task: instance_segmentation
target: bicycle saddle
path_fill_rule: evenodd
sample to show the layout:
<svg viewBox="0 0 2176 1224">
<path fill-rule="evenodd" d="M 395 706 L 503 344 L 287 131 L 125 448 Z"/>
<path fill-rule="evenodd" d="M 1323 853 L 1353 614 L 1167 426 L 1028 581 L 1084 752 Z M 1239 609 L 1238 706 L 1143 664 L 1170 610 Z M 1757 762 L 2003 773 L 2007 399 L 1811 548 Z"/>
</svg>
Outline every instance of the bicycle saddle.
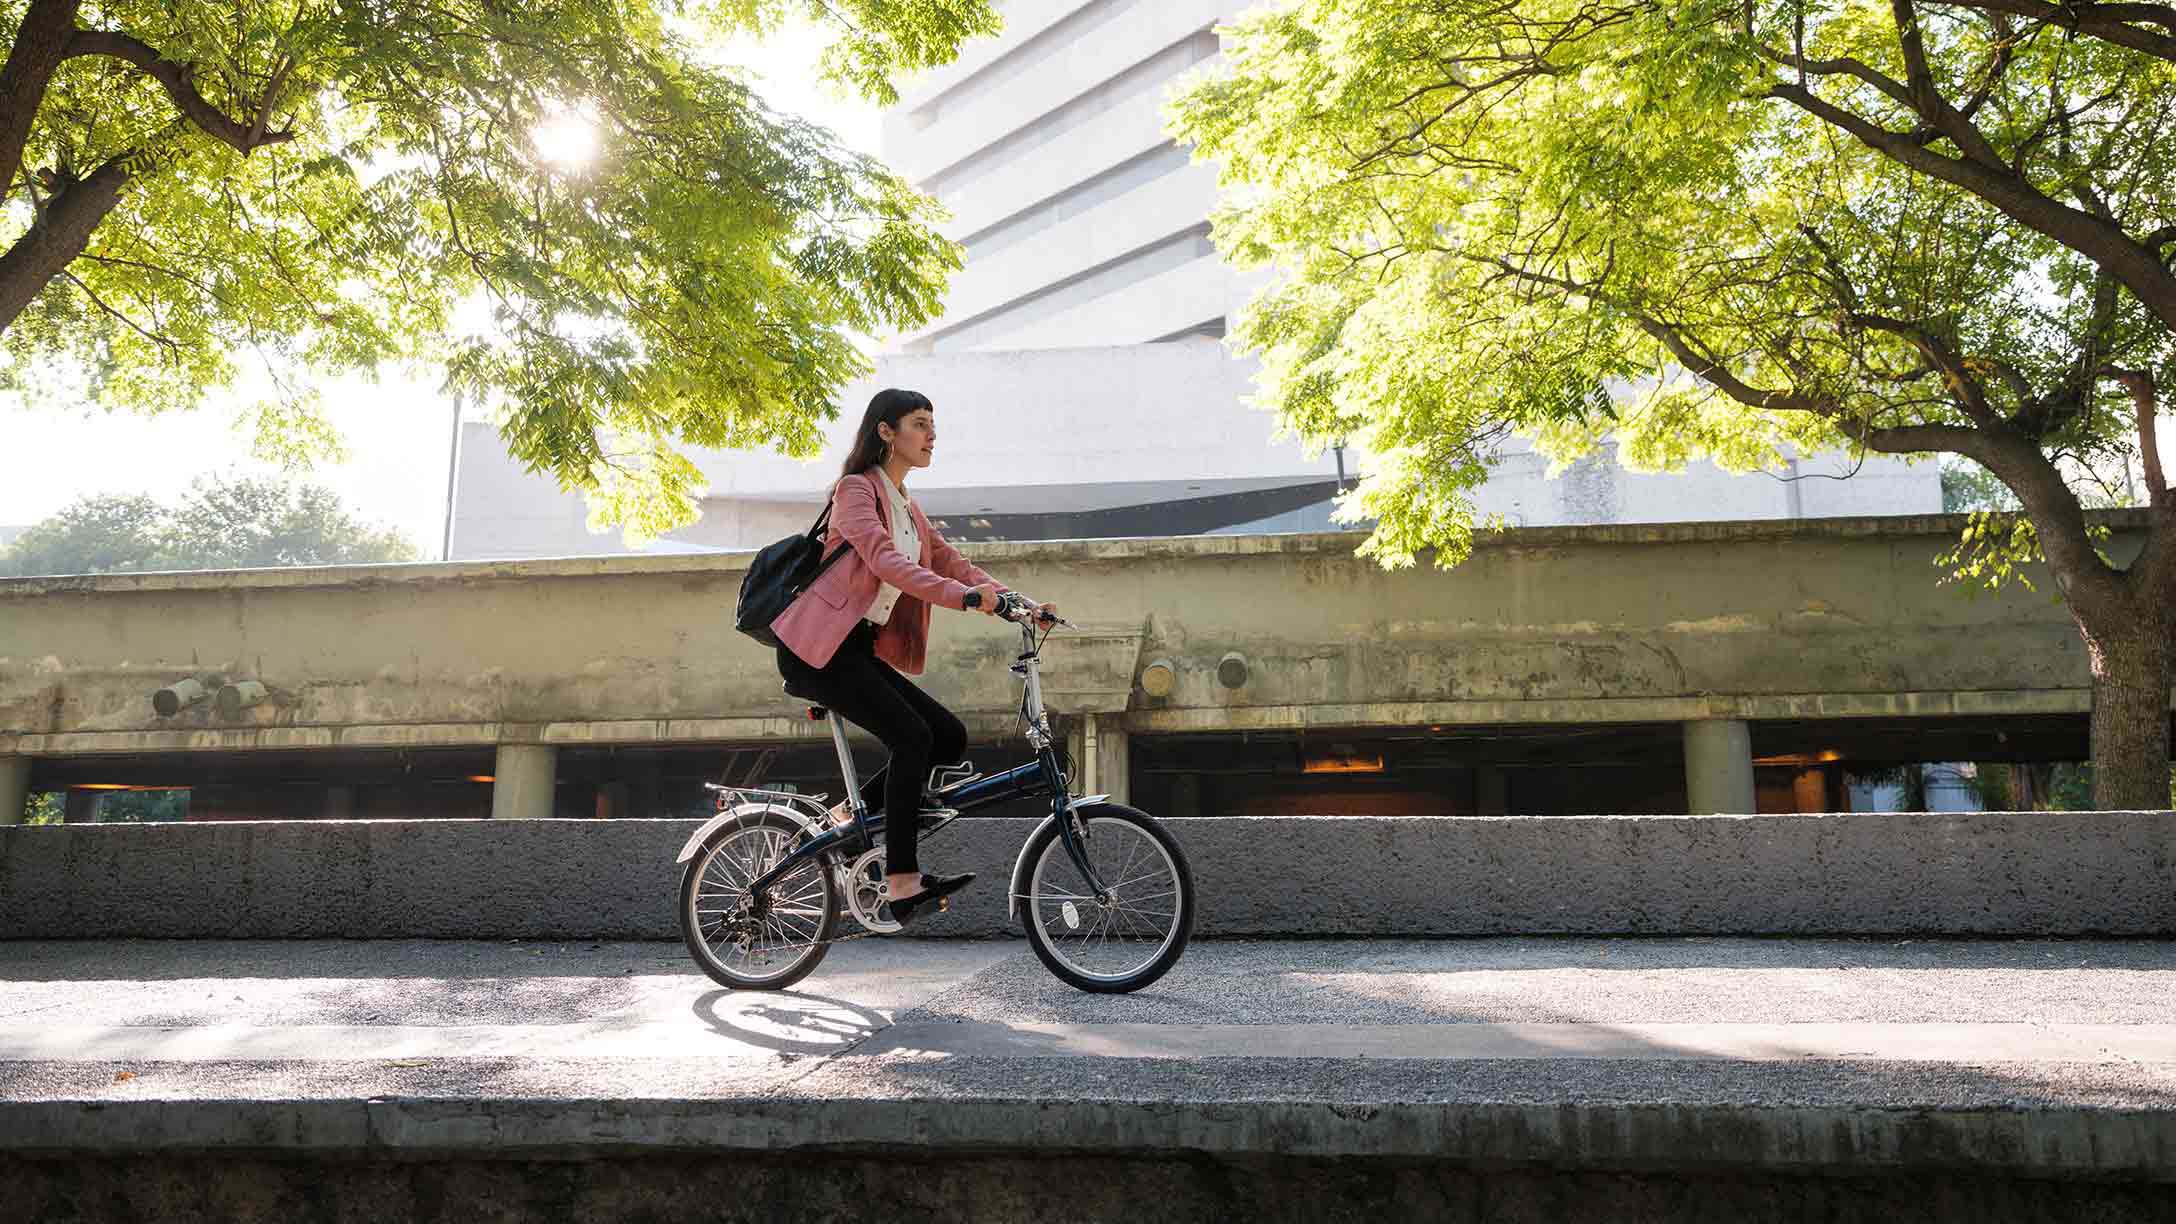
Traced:
<svg viewBox="0 0 2176 1224">
<path fill-rule="evenodd" d="M 782 685 L 783 692 L 788 696 L 802 702 L 807 702 L 807 717 L 812 721 L 822 721 L 828 716 L 829 710 L 811 695 L 796 691 L 790 683 Z"/>
</svg>

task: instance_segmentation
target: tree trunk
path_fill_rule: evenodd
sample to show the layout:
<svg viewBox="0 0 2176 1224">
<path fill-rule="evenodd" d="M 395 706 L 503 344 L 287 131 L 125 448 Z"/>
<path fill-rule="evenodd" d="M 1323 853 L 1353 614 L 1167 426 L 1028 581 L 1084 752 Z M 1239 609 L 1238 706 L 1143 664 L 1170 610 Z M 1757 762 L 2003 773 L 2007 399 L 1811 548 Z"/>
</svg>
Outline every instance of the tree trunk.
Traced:
<svg viewBox="0 0 2176 1224">
<path fill-rule="evenodd" d="M 54 71 L 65 56 L 68 43 L 73 35 L 80 0 L 31 0 L 0 73 L 0 189 L 12 194 L 28 137 Z"/>
<path fill-rule="evenodd" d="M 2090 619 L 2079 613 L 2078 622 L 2088 649 L 2092 685 L 2091 744 L 2094 807 L 2103 810 L 2161 810 L 2170 807 L 2170 694 L 2172 653 L 2169 619 L 2165 609 L 2150 603 L 2101 613 Z"/>
<path fill-rule="evenodd" d="M 95 228 L 116 207 L 122 190 L 130 180 L 126 155 L 113 158 L 86 179 L 68 184 L 48 201 L 43 214 L 0 257 L 0 331 L 6 330 L 32 301 L 84 251 Z"/>
</svg>

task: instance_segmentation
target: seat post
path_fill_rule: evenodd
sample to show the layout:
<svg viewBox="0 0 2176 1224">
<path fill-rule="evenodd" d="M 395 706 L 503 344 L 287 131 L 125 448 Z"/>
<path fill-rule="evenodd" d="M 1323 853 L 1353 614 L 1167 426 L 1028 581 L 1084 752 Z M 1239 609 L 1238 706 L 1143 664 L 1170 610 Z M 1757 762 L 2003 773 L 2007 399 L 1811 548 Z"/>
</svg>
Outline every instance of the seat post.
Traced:
<svg viewBox="0 0 2176 1224">
<path fill-rule="evenodd" d="M 834 711 L 828 711 L 827 716 L 846 791 L 846 800 L 857 817 L 864 815 L 864 806 L 859 795 L 859 782 L 845 732 L 844 720 Z"/>
</svg>

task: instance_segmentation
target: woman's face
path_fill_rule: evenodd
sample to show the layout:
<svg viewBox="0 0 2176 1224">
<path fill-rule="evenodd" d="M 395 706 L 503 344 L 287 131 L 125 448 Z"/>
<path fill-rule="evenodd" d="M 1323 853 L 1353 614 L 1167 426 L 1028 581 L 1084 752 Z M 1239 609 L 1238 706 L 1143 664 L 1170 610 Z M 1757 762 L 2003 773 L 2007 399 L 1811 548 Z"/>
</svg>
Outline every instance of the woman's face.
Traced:
<svg viewBox="0 0 2176 1224">
<path fill-rule="evenodd" d="M 932 410 L 917 409 L 903 417 L 895 428 L 879 422 L 879 434 L 891 445 L 891 454 L 905 459 L 912 468 L 928 467 L 931 462 L 936 434 Z"/>
</svg>

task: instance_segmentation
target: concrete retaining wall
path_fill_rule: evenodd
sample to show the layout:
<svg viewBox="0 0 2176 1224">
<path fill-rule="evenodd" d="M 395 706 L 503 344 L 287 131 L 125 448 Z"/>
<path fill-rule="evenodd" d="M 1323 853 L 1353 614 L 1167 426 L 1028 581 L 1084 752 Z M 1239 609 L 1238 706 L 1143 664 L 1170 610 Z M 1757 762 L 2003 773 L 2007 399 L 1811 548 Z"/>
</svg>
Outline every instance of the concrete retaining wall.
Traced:
<svg viewBox="0 0 2176 1224">
<path fill-rule="evenodd" d="M 1533 818 L 1206 818 L 1172 823 L 1197 873 L 1200 935 L 1445 936 L 1510 933 L 2176 935 L 2176 812 Z M 676 853 L 696 821 L 485 821 L 444 820 L 0 827 L 0 938 L 675 937 Z M 1015 933 L 1003 914 L 1010 867 L 1033 821 L 967 818 L 923 847 L 926 869 L 981 871 L 984 878 L 923 929 L 929 936 L 984 937 Z"/>
</svg>

